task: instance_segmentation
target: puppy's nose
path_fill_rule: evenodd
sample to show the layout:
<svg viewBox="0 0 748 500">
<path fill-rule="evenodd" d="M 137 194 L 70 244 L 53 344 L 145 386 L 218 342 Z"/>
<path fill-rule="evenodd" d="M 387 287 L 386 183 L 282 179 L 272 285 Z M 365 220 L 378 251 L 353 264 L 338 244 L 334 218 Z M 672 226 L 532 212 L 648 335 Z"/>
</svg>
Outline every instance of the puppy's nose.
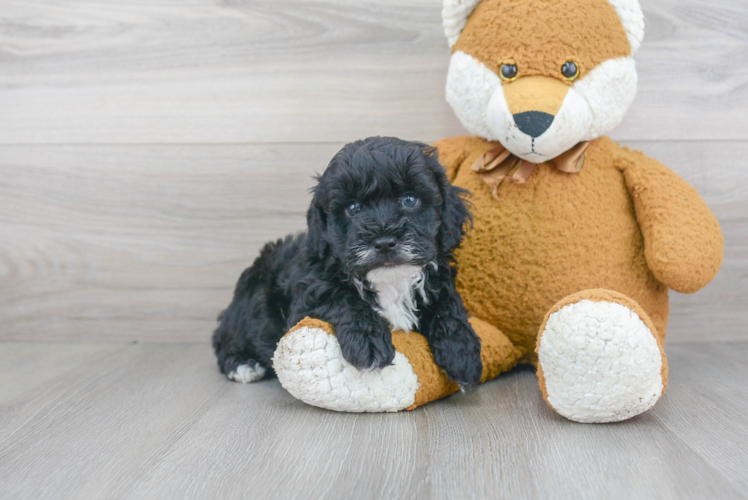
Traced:
<svg viewBox="0 0 748 500">
<path fill-rule="evenodd" d="M 520 113 L 513 115 L 517 127 L 524 133 L 534 138 L 541 136 L 551 125 L 554 120 L 554 116 L 547 113 L 536 111 L 530 111 L 526 112 Z"/>
<path fill-rule="evenodd" d="M 385 237 L 380 237 L 373 241 L 373 245 L 378 252 L 382 253 L 390 251 L 394 249 L 397 243 L 397 239 L 392 236 L 383 236 Z"/>
</svg>

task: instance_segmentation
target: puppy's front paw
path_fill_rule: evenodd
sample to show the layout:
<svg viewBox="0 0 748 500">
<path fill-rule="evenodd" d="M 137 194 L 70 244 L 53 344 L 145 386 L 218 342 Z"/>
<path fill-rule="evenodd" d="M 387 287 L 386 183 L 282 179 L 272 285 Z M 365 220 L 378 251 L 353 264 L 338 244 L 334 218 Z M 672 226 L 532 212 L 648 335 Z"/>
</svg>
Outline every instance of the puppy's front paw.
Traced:
<svg viewBox="0 0 748 500">
<path fill-rule="evenodd" d="M 443 341 L 432 347 L 436 363 L 442 368 L 449 378 L 458 384 L 463 391 L 471 389 L 480 383 L 483 368 L 480 339 L 470 330 L 456 339 L 452 338 Z"/>
<path fill-rule="evenodd" d="M 382 331 L 380 327 L 356 325 L 356 331 L 349 327 L 337 327 L 336 329 L 343 357 L 356 368 L 363 370 L 381 369 L 392 364 L 395 354 L 395 349 L 392 343 L 390 330 Z"/>
</svg>

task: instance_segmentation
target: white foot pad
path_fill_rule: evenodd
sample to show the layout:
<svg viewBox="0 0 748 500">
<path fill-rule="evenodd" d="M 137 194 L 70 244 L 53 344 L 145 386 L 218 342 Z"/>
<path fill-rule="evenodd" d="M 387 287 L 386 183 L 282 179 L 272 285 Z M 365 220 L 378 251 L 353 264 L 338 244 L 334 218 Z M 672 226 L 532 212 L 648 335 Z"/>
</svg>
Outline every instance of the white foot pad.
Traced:
<svg viewBox="0 0 748 500">
<path fill-rule="evenodd" d="M 242 383 L 251 383 L 259 380 L 263 378 L 267 370 L 259 364 L 255 364 L 253 368 L 248 365 L 238 365 L 235 370 L 231 372 L 228 376 L 229 379 Z"/>
<path fill-rule="evenodd" d="M 564 307 L 550 316 L 540 341 L 539 362 L 545 378 L 548 401 L 559 414 L 573 421 L 589 423 L 622 421 L 637 415 L 651 408 L 663 393 L 662 358 L 657 342 L 650 330 L 635 312 L 617 303 L 584 300 Z"/>
<path fill-rule="evenodd" d="M 393 364 L 381 370 L 366 371 L 358 370 L 344 359 L 336 337 L 321 329 L 303 326 L 282 338 L 274 354 L 273 366 L 283 387 L 296 398 L 310 405 L 336 411 L 357 412 L 394 412 L 402 410 L 413 404 L 418 386 L 418 380 L 407 358 L 401 353 L 396 353 Z"/>
</svg>

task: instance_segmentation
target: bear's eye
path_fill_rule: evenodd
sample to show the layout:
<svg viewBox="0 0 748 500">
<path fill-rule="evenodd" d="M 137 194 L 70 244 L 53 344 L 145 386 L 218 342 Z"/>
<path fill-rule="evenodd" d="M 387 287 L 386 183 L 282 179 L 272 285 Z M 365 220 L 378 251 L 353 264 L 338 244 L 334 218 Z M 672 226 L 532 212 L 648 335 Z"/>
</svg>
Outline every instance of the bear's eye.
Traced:
<svg viewBox="0 0 748 500">
<path fill-rule="evenodd" d="M 413 208 L 417 207 L 419 203 L 419 199 L 416 196 L 412 195 L 406 195 L 402 197 L 401 202 L 402 206 L 406 208 Z"/>
<path fill-rule="evenodd" d="M 345 211 L 348 216 L 348 217 L 352 218 L 361 211 L 361 206 L 359 202 L 352 202 L 347 206 Z"/>
<path fill-rule="evenodd" d="M 503 64 L 500 69 L 500 77 L 505 81 L 511 82 L 517 78 L 518 70 L 516 65 L 512 64 Z"/>
<path fill-rule="evenodd" d="M 561 70 L 562 74 L 567 81 L 572 81 L 576 79 L 579 75 L 579 70 L 577 65 L 573 61 L 568 61 L 562 66 Z"/>
</svg>

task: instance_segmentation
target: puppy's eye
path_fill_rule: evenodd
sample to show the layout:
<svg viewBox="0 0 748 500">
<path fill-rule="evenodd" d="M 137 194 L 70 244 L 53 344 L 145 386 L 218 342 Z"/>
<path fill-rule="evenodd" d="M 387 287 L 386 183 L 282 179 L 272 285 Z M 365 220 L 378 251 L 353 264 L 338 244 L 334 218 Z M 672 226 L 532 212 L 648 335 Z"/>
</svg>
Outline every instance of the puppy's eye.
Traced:
<svg viewBox="0 0 748 500">
<path fill-rule="evenodd" d="M 357 213 L 361 211 L 361 206 L 359 202 L 353 202 L 346 207 L 346 213 L 349 217 L 353 218 Z"/>
<path fill-rule="evenodd" d="M 406 195 L 402 197 L 401 202 L 402 206 L 406 208 L 414 208 L 418 206 L 420 201 L 416 196 L 412 195 Z"/>
<path fill-rule="evenodd" d="M 518 74 L 518 69 L 516 65 L 512 64 L 503 64 L 500 68 L 500 77 L 505 81 L 510 82 L 516 79 Z"/>
<path fill-rule="evenodd" d="M 577 65 L 573 61 L 568 61 L 563 65 L 561 70 L 562 74 L 567 81 L 572 81 L 576 79 L 579 75 L 579 70 Z"/>
</svg>

